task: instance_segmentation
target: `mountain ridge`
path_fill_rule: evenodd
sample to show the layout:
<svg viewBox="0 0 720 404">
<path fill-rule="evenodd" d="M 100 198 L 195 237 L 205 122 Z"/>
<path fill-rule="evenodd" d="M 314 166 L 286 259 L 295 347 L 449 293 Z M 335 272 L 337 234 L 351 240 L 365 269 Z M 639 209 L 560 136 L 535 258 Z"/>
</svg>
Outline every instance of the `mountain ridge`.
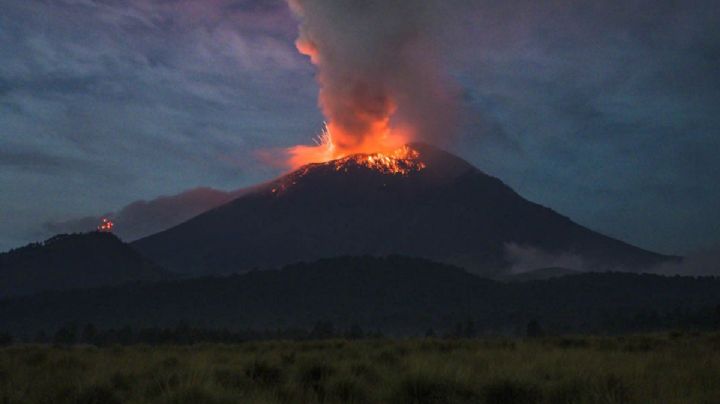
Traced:
<svg viewBox="0 0 720 404">
<path fill-rule="evenodd" d="M 138 281 L 156 281 L 174 278 L 174 276 L 152 262 L 110 233 L 92 232 L 57 235 L 41 243 L 34 243 L 0 254 L 0 296 L 4 297 L 36 293 L 48 290 L 56 290 L 84 288 Z"/>
<path fill-rule="evenodd" d="M 429 145 L 416 143 L 409 146 L 424 165 L 400 174 L 386 172 L 373 166 L 372 155 L 352 155 L 339 165 L 338 160 L 308 165 L 258 187 L 253 191 L 170 229 L 135 241 L 132 246 L 170 270 L 193 275 L 238 272 L 279 267 L 290 263 L 344 255 L 383 255 L 395 254 L 420 257 L 459 266 L 486 276 L 496 276 L 509 268 L 505 250 L 506 243 L 532 246 L 551 253 L 570 253 L 582 256 L 589 270 L 623 269 L 630 271 L 639 271 L 676 258 L 653 253 L 592 231 L 548 208 L 525 199 L 500 180 L 485 173 L 458 157 Z"/>
<path fill-rule="evenodd" d="M 580 332 L 601 333 L 648 331 L 671 329 L 681 326 L 712 326 L 720 304 L 720 278 L 668 277 L 649 274 L 615 273 L 585 273 L 538 281 L 504 282 L 481 278 L 456 267 L 416 258 L 393 256 L 380 258 L 366 257 L 343 257 L 290 265 L 278 270 L 254 271 L 243 274 L 110 286 L 83 290 L 46 292 L 39 295 L 0 300 L 0 321 L 5 331 L 31 336 L 41 330 L 51 331 L 66 324 L 93 324 L 99 328 L 141 327 L 174 327 L 181 323 L 209 329 L 268 329 L 309 328 L 319 321 L 330 321 L 343 329 L 356 323 L 368 330 L 379 330 L 394 335 L 422 335 L 430 326 L 440 333 L 449 330 L 459 322 L 472 321 L 480 332 L 507 334 L 537 319 L 550 331 L 563 334 Z"/>
</svg>

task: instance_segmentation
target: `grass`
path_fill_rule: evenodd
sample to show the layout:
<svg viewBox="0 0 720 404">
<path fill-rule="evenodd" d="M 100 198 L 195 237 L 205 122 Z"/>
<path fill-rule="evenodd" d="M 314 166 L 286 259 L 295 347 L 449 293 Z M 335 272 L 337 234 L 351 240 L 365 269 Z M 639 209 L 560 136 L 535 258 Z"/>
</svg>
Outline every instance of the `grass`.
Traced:
<svg viewBox="0 0 720 404">
<path fill-rule="evenodd" d="M 431 339 L 390 340 L 269 341 L 229 345 L 92 347 L 80 346 L 63 348 L 35 345 L 18 345 L 0 349 L 0 403 L 7 403 L 305 403 L 485 403 L 489 404 L 562 403 L 720 403 L 720 334 L 674 334 L 624 337 L 561 337 L 523 340 L 495 339 L 453 340 Z"/>
</svg>

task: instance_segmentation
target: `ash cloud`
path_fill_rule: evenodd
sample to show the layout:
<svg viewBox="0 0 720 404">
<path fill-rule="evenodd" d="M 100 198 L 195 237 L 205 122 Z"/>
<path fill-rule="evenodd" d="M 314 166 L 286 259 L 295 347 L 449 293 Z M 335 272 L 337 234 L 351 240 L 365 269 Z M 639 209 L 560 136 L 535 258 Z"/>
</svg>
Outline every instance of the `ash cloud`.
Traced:
<svg viewBox="0 0 720 404">
<path fill-rule="evenodd" d="M 197 215 L 235 199 L 245 193 L 246 189 L 231 191 L 224 191 L 200 187 L 171 196 L 164 196 L 148 201 L 136 201 L 115 212 L 110 212 L 100 216 L 90 216 L 64 221 L 45 222 L 44 228 L 51 233 L 70 233 L 91 231 L 95 229 L 102 217 L 110 217 L 115 223 L 114 233 L 126 241 L 132 241 L 167 229 L 183 222 Z"/>
</svg>

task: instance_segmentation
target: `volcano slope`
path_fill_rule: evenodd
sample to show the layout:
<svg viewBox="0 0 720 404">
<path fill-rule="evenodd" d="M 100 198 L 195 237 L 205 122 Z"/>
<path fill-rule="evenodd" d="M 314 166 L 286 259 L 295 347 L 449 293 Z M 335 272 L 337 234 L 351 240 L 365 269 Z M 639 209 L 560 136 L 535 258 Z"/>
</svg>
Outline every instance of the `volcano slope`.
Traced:
<svg viewBox="0 0 720 404">
<path fill-rule="evenodd" d="M 278 267 L 286 264 L 335 256 L 364 255 L 382 256 L 392 254 L 420 257 L 463 267 L 477 274 L 494 277 L 509 267 L 504 251 L 509 243 L 536 248 L 551 254 L 572 254 L 581 257 L 586 270 L 618 270 L 638 272 L 664 261 L 676 258 L 652 253 L 592 231 L 547 208 L 524 199 L 501 181 L 484 173 L 454 155 L 425 144 L 412 144 L 391 155 L 355 155 L 324 163 L 308 165 L 257 188 L 252 192 L 172 228 L 134 242 L 132 246 L 167 269 L 194 275 L 227 273 Z"/>
</svg>

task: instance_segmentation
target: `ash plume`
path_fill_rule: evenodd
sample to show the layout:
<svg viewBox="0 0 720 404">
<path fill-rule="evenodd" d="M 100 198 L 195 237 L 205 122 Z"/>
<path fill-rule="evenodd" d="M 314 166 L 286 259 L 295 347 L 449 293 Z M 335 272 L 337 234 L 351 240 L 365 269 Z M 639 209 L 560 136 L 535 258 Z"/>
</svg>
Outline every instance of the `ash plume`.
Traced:
<svg viewBox="0 0 720 404">
<path fill-rule="evenodd" d="M 418 2 L 401 0 L 286 0 L 300 21 L 299 36 L 296 44 L 299 51 L 309 56 L 316 67 L 319 86 L 319 104 L 326 118 L 331 139 L 327 139 L 329 148 L 328 158 L 340 157 L 353 152 L 376 152 L 413 140 L 428 141 L 438 143 L 451 132 L 456 119 L 455 88 L 443 70 L 437 38 L 448 12 L 448 2 L 433 0 Z M 300 158 L 318 158 L 306 146 L 290 152 Z"/>
<path fill-rule="evenodd" d="M 253 188 L 245 188 L 232 191 L 223 191 L 210 188 L 201 187 L 188 190 L 176 195 L 162 196 L 148 201 L 144 200 L 135 201 L 115 212 L 108 212 L 99 216 L 91 216 L 61 221 L 50 221 L 43 224 L 48 238 L 51 234 L 85 232 L 94 230 L 103 217 L 111 217 L 117 226 L 113 231 L 124 240 L 131 241 L 159 232 L 177 225 L 197 215 L 228 202 L 241 196 Z"/>
</svg>

